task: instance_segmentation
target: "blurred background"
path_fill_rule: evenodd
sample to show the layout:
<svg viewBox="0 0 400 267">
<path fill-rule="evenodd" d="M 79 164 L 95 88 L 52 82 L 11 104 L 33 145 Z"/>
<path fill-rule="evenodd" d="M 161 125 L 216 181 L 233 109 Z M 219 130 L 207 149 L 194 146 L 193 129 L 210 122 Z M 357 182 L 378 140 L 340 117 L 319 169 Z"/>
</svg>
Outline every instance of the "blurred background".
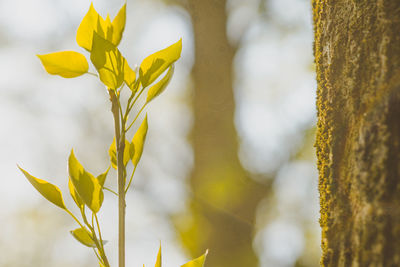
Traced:
<svg viewBox="0 0 400 267">
<path fill-rule="evenodd" d="M 136 174 L 133 188 L 127 196 L 127 266 L 153 266 L 160 240 L 163 247 L 163 267 L 176 267 L 210 249 L 205 267 L 319 266 L 320 243 L 316 162 L 314 154 L 315 96 L 316 85 L 313 64 L 311 3 L 305 0 L 127 0 L 127 22 L 120 50 L 132 65 L 140 63 L 144 57 L 183 38 L 182 58 L 177 62 L 174 77 L 168 89 L 148 107 L 149 131 L 144 153 Z M 36 55 L 65 50 L 76 50 L 88 56 L 75 42 L 76 31 L 90 4 L 90 0 L 0 0 L 0 165 L 1 175 L 0 198 L 0 267 L 98 266 L 93 252 L 73 239 L 69 231 L 77 227 L 69 216 L 40 196 L 17 169 L 17 163 L 34 175 L 60 186 L 67 206 L 74 207 L 68 193 L 67 158 L 72 147 L 86 169 L 97 175 L 109 167 L 108 148 L 113 138 L 113 124 L 107 92 L 96 78 L 88 75 L 73 79 L 66 79 L 46 74 Z M 106 191 L 100 218 L 104 238 L 109 241 L 106 248 L 112 266 L 117 266 L 117 198 Z M 96 9 L 104 18 L 108 12 L 113 18 L 123 4 L 122 0 L 93 0 Z M 108 175 L 107 186 L 116 189 L 116 174 Z"/>
</svg>

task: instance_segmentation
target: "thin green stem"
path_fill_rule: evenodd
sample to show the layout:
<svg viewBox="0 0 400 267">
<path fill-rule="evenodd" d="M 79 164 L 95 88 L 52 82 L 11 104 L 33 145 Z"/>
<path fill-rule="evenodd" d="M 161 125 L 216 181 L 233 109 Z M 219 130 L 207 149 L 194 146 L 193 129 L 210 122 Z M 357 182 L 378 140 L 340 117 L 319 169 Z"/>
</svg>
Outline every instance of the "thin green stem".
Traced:
<svg viewBox="0 0 400 267">
<path fill-rule="evenodd" d="M 104 264 L 104 262 L 102 258 L 97 254 L 99 253 L 97 253 L 95 248 L 93 248 L 93 250 L 96 256 L 101 263 Z"/>
<path fill-rule="evenodd" d="M 84 221 L 84 222 L 88 227 L 91 231 L 92 232 L 93 232 L 93 228 L 92 227 L 88 221 L 85 213 L 84 206 L 81 210 L 82 217 Z"/>
<path fill-rule="evenodd" d="M 93 230 L 94 228 L 94 219 L 95 213 L 92 213 L 92 217 L 91 224 Z"/>
<path fill-rule="evenodd" d="M 134 120 L 133 120 L 125 131 L 126 132 L 131 128 L 141 113 L 146 106 L 147 104 L 146 102 L 139 111 L 136 116 Z"/>
<path fill-rule="evenodd" d="M 104 246 L 102 237 L 99 223 L 98 219 L 97 214 L 94 214 L 95 219 L 99 235 L 100 242 L 103 252 L 104 250 Z"/>
<path fill-rule="evenodd" d="M 101 254 L 105 256 L 104 244 L 103 241 L 101 233 L 101 231 L 97 215 L 96 213 L 93 213 L 92 218 L 92 224 L 93 222 L 93 214 L 96 222 L 96 223 L 99 236 L 101 249 Z"/>
<path fill-rule="evenodd" d="M 85 228 L 81 223 L 76 217 L 73 213 L 66 209 L 66 212 L 78 223 L 81 227 L 82 228 L 84 229 Z"/>
<path fill-rule="evenodd" d="M 98 77 L 98 75 L 94 73 L 90 72 L 87 72 L 87 74 L 97 77 Z"/>
<path fill-rule="evenodd" d="M 108 191 L 114 194 L 114 195 L 118 196 L 118 193 L 117 193 L 113 190 L 109 188 L 105 187 L 103 187 L 103 189 Z"/>
<path fill-rule="evenodd" d="M 127 102 L 127 109 L 126 107 L 125 113 L 123 117 L 123 118 L 125 122 L 128 118 L 128 117 L 130 110 L 130 105 L 132 100 L 134 96 L 134 94 L 132 93 Z"/>
<path fill-rule="evenodd" d="M 126 194 L 130 186 L 133 179 L 134 174 L 136 170 L 137 164 L 136 164 L 133 171 L 132 172 L 129 182 L 125 190 L 125 194 Z"/>
<path fill-rule="evenodd" d="M 99 234 L 100 238 L 100 242 L 98 239 L 95 231 L 94 224 L 94 220 L 95 216 L 97 219 L 97 215 L 94 213 L 92 213 L 92 223 L 90 227 L 91 233 L 92 231 L 93 241 L 94 241 L 103 261 L 104 264 L 108 267 L 110 266 L 104 250 L 103 243 L 102 239 L 101 238 L 100 228 L 98 227 Z"/>
<path fill-rule="evenodd" d="M 118 102 L 119 110 L 121 118 L 121 121 L 123 121 L 124 117 L 122 109 L 120 102 L 119 100 Z"/>
<path fill-rule="evenodd" d="M 107 267 L 109 267 L 110 266 L 107 258 L 104 252 L 98 242 L 96 234 L 94 230 L 93 226 L 91 226 L 87 220 L 85 212 L 83 207 L 81 210 L 82 217 L 84 221 L 84 222 L 88 227 L 93 236 L 93 238 L 97 248 L 99 251 L 101 255 L 102 260 L 101 260 L 103 264 Z M 70 214 L 73 218 L 80 226 L 82 229 L 86 229 L 82 224 L 76 217 L 76 216 L 72 214 L 69 210 L 66 210 L 68 214 Z M 96 255 L 99 259 L 99 257 L 96 252 Z"/>
<path fill-rule="evenodd" d="M 131 110 L 134 105 L 141 95 L 145 89 L 147 87 L 143 87 L 139 92 L 138 94 L 134 99 L 130 107 L 129 106 L 129 111 Z"/>
</svg>

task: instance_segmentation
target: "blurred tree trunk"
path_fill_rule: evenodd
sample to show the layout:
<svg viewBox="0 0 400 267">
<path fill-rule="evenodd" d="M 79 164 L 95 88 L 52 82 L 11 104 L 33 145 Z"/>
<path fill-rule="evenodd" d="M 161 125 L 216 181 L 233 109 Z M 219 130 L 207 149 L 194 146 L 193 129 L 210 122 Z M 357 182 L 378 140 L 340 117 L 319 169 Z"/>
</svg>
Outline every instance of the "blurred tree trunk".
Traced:
<svg viewBox="0 0 400 267">
<path fill-rule="evenodd" d="M 233 61 L 236 50 L 229 44 L 226 33 L 226 24 L 227 20 L 225 0 L 189 0 L 187 8 L 192 18 L 195 43 L 195 63 L 193 71 L 194 91 L 194 123 L 191 135 L 195 160 L 190 183 L 192 192 L 191 205 L 191 222 L 185 221 L 180 228 L 181 236 L 185 245 L 194 256 L 199 256 L 207 248 L 211 249 L 207 259 L 207 266 L 224 267 L 258 266 L 258 260 L 252 248 L 252 240 L 254 233 L 254 222 L 256 207 L 259 202 L 265 195 L 265 188 L 251 180 L 241 165 L 238 158 L 238 144 L 234 121 L 235 103 L 233 91 Z"/>
<path fill-rule="evenodd" d="M 318 130 L 316 143 L 320 178 L 319 188 L 320 192 L 322 239 L 323 256 L 321 261 L 323 266 L 400 266 L 400 76 L 400 0 L 374 1 L 364 0 L 356 1 L 313 0 L 315 31 L 315 55 L 318 85 L 317 95 L 318 115 Z"/>
</svg>

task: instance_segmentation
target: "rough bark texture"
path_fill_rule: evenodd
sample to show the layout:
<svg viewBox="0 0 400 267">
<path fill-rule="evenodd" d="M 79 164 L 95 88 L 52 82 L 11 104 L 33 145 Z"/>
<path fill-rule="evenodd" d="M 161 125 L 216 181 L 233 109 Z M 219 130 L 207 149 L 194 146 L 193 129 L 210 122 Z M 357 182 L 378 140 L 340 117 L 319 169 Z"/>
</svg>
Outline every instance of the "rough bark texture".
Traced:
<svg viewBox="0 0 400 267">
<path fill-rule="evenodd" d="M 190 181 L 193 194 L 191 200 L 192 222 L 186 221 L 180 229 L 182 238 L 186 246 L 195 257 L 203 253 L 205 249 L 209 247 L 210 252 L 207 258 L 207 266 L 224 267 L 258 266 L 258 260 L 252 248 L 252 240 L 254 233 L 254 222 L 256 206 L 265 195 L 265 188 L 254 182 L 243 169 L 238 158 L 238 145 L 234 119 L 235 104 L 233 90 L 233 61 L 236 50 L 229 44 L 226 33 L 226 0 L 190 0 L 188 10 L 192 18 L 195 43 L 195 65 L 193 70 L 194 92 L 193 102 L 194 110 L 194 123 L 191 137 L 192 139 L 195 162 L 194 167 Z"/>
<path fill-rule="evenodd" d="M 316 144 L 320 177 L 319 185 L 321 210 L 322 244 L 323 255 L 321 261 L 323 266 L 400 266 L 400 0 L 357 1 L 313 0 L 313 7 L 315 30 L 315 55 L 318 85 L 317 95 L 318 117 L 318 130 Z"/>
</svg>

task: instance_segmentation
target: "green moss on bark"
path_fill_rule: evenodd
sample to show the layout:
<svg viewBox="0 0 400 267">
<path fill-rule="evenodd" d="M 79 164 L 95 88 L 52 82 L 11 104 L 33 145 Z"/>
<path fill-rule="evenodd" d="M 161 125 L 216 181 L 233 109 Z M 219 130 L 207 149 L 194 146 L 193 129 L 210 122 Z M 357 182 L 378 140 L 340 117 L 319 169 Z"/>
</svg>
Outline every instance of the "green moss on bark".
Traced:
<svg viewBox="0 0 400 267">
<path fill-rule="evenodd" d="M 318 126 L 316 145 L 320 178 L 319 182 L 323 255 L 321 261 L 322 266 L 400 266 L 400 237 L 399 233 L 400 215 L 394 208 L 400 204 L 400 144 L 400 93 L 400 1 L 349 1 L 313 0 L 313 6 L 315 37 L 314 51 L 317 68 L 318 87 L 317 92 Z"/>
</svg>

